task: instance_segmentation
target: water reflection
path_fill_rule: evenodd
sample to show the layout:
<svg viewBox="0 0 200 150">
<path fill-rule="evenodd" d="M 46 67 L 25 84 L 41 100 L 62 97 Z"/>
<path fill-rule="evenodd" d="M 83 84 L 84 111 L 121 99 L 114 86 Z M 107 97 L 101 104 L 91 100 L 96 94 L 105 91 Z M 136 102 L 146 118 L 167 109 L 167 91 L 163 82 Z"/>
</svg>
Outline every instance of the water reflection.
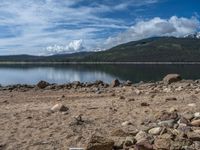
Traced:
<svg viewBox="0 0 200 150">
<path fill-rule="evenodd" d="M 63 83 L 76 81 L 87 82 L 98 80 L 102 80 L 105 82 L 110 82 L 114 79 L 117 78 L 121 80 L 130 80 L 134 82 L 145 81 L 157 81 L 162 79 L 166 74 L 171 73 L 178 73 L 182 75 L 186 79 L 200 79 L 200 65 L 129 65 L 124 65 L 39 65 L 41 66 L 35 65 L 0 65 L 0 84 L 4 85 L 15 84 L 35 84 L 41 80 L 45 80 L 51 83 Z"/>
</svg>

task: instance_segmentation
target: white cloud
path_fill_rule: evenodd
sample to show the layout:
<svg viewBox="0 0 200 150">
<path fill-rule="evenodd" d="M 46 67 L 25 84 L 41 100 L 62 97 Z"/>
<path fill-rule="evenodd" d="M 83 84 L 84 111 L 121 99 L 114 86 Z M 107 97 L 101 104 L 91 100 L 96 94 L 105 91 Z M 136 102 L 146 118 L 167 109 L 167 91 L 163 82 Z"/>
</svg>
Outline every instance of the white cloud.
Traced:
<svg viewBox="0 0 200 150">
<path fill-rule="evenodd" d="M 72 53 L 79 52 L 85 50 L 83 42 L 83 40 L 73 40 L 75 41 L 71 41 L 68 45 L 62 46 L 64 45 L 58 45 L 48 46 L 47 49 L 48 53 L 53 54 L 59 54 L 68 53 Z"/>
<path fill-rule="evenodd" d="M 198 31 L 200 23 L 195 17 L 189 18 L 182 18 L 184 17 L 179 18 L 175 16 L 173 16 L 169 19 L 162 19 L 158 17 L 156 17 L 150 20 L 144 21 L 139 21 L 134 25 L 124 32 L 121 33 L 115 37 L 109 37 L 106 42 L 105 44 L 107 47 L 111 47 L 120 44 L 125 43 L 130 41 L 134 41 L 146 38 L 157 36 L 170 36 L 181 37 L 187 34 L 193 33 L 197 31 Z"/>
</svg>

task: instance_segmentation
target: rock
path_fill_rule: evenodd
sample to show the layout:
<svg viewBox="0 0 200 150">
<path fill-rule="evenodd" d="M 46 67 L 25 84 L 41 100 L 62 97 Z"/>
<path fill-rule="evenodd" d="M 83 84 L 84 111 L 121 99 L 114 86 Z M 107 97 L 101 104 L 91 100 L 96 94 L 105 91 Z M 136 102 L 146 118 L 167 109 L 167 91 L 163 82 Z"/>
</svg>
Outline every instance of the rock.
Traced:
<svg viewBox="0 0 200 150">
<path fill-rule="evenodd" d="M 190 107 L 196 107 L 196 104 L 195 103 L 191 103 L 187 105 Z"/>
<path fill-rule="evenodd" d="M 174 126 L 175 120 L 173 119 L 169 120 L 167 120 L 159 122 L 158 125 L 161 126 L 168 127 L 172 128 Z"/>
<path fill-rule="evenodd" d="M 193 120 L 191 123 L 192 126 L 196 126 L 199 127 L 200 125 L 200 119 L 196 120 Z"/>
<path fill-rule="evenodd" d="M 145 102 L 143 102 L 139 105 L 146 107 L 144 106 L 148 106 L 151 105 Z"/>
<path fill-rule="evenodd" d="M 171 145 L 171 139 L 166 138 L 168 139 L 162 138 L 156 138 L 154 142 L 154 146 L 156 149 L 165 150 L 169 150 Z"/>
<path fill-rule="evenodd" d="M 136 143 L 136 139 L 135 141 L 134 137 L 128 136 L 130 137 L 126 137 L 124 144 L 127 148 L 128 147 L 134 145 Z"/>
<path fill-rule="evenodd" d="M 62 104 L 57 104 L 55 105 L 51 108 L 52 113 L 53 112 L 58 112 L 56 111 L 65 112 L 69 110 L 69 108 L 68 108 Z"/>
<path fill-rule="evenodd" d="M 114 141 L 103 137 L 97 136 L 92 136 L 89 142 L 86 146 L 86 150 L 112 150 L 114 145 Z"/>
<path fill-rule="evenodd" d="M 200 134 L 198 133 L 192 132 L 188 132 L 187 135 L 187 137 L 193 141 L 200 141 Z"/>
<path fill-rule="evenodd" d="M 118 98 L 122 100 L 126 98 L 124 96 L 120 96 L 120 97 Z"/>
<path fill-rule="evenodd" d="M 200 142 L 198 141 L 194 141 L 193 144 L 194 142 L 194 146 L 195 150 L 199 150 L 200 148 Z"/>
<path fill-rule="evenodd" d="M 165 99 L 166 103 L 168 101 L 176 101 L 178 99 L 174 97 L 169 97 Z"/>
<path fill-rule="evenodd" d="M 143 131 L 139 131 L 136 135 L 135 138 L 137 142 L 138 143 L 147 139 L 148 138 L 148 134 L 147 133 Z"/>
<path fill-rule="evenodd" d="M 189 150 L 188 147 L 193 143 L 189 140 L 185 139 L 179 139 L 177 140 L 176 140 L 172 142 L 171 141 L 171 145 L 170 150 Z"/>
<path fill-rule="evenodd" d="M 178 117 L 178 115 L 176 111 L 172 112 L 162 111 L 164 112 L 162 112 L 158 114 L 157 113 L 156 119 L 158 119 L 162 121 L 169 120 L 173 120 L 171 119 L 176 120 Z"/>
<path fill-rule="evenodd" d="M 182 116 L 188 120 L 192 120 L 194 117 L 192 113 L 188 112 L 187 112 L 182 115 Z"/>
<path fill-rule="evenodd" d="M 170 74 L 166 75 L 163 79 L 164 84 L 170 84 L 174 82 L 180 81 L 181 80 L 181 76 L 178 74 Z"/>
<path fill-rule="evenodd" d="M 125 140 L 124 138 L 119 138 L 114 140 L 114 144 L 113 148 L 118 150 L 119 149 L 123 149 L 123 147 Z"/>
<path fill-rule="evenodd" d="M 147 132 L 150 134 L 155 135 L 161 134 L 159 133 L 163 130 L 162 129 L 161 127 L 156 127 L 151 129 Z"/>
<path fill-rule="evenodd" d="M 116 80 L 113 80 L 110 86 L 113 87 L 117 87 L 121 84 L 120 83 L 118 79 L 114 79 Z"/>
<path fill-rule="evenodd" d="M 190 125 L 190 121 L 185 118 L 181 116 L 178 122 L 180 124 Z"/>
<path fill-rule="evenodd" d="M 153 145 L 150 144 L 148 140 L 143 140 L 145 141 L 142 141 L 136 144 L 134 148 L 134 150 L 153 150 Z"/>
<path fill-rule="evenodd" d="M 129 121 L 126 121 L 124 122 L 120 125 L 125 126 L 133 124 Z"/>
<path fill-rule="evenodd" d="M 123 84 L 126 86 L 131 86 L 132 84 L 132 82 L 128 80 Z"/>
<path fill-rule="evenodd" d="M 195 114 L 194 112 L 194 117 L 196 118 L 200 118 L 200 112 L 196 112 Z"/>
<path fill-rule="evenodd" d="M 120 129 L 115 129 L 111 132 L 111 136 L 125 137 L 128 135 L 125 131 L 119 128 Z"/>
<path fill-rule="evenodd" d="M 134 90 L 137 95 L 140 95 L 142 92 L 140 90 L 136 89 Z"/>
<path fill-rule="evenodd" d="M 48 82 L 44 81 L 40 81 L 37 85 L 38 88 L 43 89 L 50 85 Z"/>
</svg>

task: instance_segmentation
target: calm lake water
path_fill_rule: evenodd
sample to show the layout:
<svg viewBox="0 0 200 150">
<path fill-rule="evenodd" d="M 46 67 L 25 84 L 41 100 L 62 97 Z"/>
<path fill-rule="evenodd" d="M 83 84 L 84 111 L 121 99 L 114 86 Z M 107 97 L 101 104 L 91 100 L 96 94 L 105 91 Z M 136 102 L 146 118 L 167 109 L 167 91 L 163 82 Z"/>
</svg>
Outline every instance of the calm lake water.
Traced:
<svg viewBox="0 0 200 150">
<path fill-rule="evenodd" d="M 134 65 L 130 64 L 130 65 L 125 64 L 119 65 L 107 65 L 104 64 L 100 65 L 0 65 L 0 85 L 23 84 L 36 84 L 38 81 L 43 80 L 47 81 L 51 83 L 64 83 L 76 81 L 87 82 L 98 80 L 102 80 L 105 82 L 110 82 L 114 79 L 117 78 L 123 81 L 127 80 L 131 80 L 135 83 L 142 81 L 156 81 L 161 80 L 166 74 L 171 73 L 179 73 L 185 79 L 200 79 L 200 65 Z"/>
</svg>

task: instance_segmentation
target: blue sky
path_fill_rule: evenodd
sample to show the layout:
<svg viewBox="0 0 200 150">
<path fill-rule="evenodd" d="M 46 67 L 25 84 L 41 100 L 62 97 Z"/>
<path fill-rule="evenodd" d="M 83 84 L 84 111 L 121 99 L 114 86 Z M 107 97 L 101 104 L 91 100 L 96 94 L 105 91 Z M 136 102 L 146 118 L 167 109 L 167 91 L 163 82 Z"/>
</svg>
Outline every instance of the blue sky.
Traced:
<svg viewBox="0 0 200 150">
<path fill-rule="evenodd" d="M 179 37 L 199 31 L 200 27 L 200 0 L 16 0 L 1 0 L 0 7 L 0 55 L 21 54 L 43 55 L 63 53 L 70 53 L 82 51 L 95 51 L 107 49 L 116 45 L 127 42 L 155 36 L 174 36 Z"/>
</svg>

